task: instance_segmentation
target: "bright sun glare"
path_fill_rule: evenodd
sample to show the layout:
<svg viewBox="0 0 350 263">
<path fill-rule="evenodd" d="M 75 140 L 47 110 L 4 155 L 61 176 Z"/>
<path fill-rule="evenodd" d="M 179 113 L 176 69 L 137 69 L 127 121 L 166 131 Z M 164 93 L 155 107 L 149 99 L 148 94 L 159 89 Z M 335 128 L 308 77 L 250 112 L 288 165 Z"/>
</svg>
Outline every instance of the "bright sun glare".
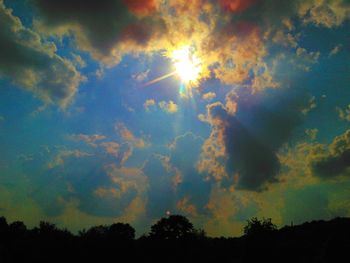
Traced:
<svg viewBox="0 0 350 263">
<path fill-rule="evenodd" d="M 193 54 L 190 49 L 191 48 L 187 46 L 180 49 L 176 50 L 172 52 L 171 57 L 174 62 L 175 70 L 176 68 L 176 73 L 180 78 L 180 79 L 186 83 L 194 83 L 198 81 L 200 75 L 201 69 L 201 63 L 200 59 Z"/>
</svg>

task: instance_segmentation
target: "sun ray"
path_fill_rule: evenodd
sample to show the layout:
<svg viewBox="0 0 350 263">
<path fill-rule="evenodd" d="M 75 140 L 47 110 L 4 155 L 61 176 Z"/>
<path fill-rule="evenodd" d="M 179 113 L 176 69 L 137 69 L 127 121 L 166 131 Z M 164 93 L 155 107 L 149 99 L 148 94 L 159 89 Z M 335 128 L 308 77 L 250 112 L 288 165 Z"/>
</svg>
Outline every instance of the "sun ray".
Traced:
<svg viewBox="0 0 350 263">
<path fill-rule="evenodd" d="M 177 72 L 175 71 L 170 73 L 169 73 L 159 77 L 144 84 L 143 87 L 145 87 L 153 84 L 165 79 L 170 77 L 176 74 Z"/>
</svg>

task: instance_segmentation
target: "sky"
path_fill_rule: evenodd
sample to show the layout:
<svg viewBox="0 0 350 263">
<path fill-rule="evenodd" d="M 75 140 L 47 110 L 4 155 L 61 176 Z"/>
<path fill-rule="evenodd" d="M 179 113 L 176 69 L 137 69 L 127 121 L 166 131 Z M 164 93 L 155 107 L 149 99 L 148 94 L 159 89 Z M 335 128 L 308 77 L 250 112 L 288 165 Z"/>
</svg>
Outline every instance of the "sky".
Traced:
<svg viewBox="0 0 350 263">
<path fill-rule="evenodd" d="M 247 220 L 252 217 L 269 218 L 279 226 L 350 215 L 350 2 L 345 0 L 131 0 L 0 0 L 0 213 L 10 221 L 22 220 L 31 228 L 44 219 L 75 232 L 96 225 L 126 222 L 135 227 L 138 235 L 148 232 L 150 226 L 162 217 L 172 214 L 183 214 L 210 236 L 240 236 Z"/>
</svg>

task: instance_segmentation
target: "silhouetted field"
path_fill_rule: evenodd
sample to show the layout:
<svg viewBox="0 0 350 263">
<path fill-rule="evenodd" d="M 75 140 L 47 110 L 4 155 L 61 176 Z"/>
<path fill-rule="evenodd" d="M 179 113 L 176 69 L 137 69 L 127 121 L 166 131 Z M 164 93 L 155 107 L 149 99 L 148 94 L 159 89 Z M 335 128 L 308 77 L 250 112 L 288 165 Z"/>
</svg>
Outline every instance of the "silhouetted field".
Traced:
<svg viewBox="0 0 350 263">
<path fill-rule="evenodd" d="M 98 226 L 82 231 L 76 236 L 66 230 L 58 229 L 55 225 L 42 221 L 39 226 L 29 230 L 22 222 L 14 222 L 9 225 L 4 217 L 0 218 L 0 262 L 59 262 L 74 261 L 83 262 L 87 260 L 100 262 L 211 262 L 348 262 L 350 249 L 350 218 L 337 218 L 330 221 L 315 221 L 295 226 L 287 226 L 279 229 L 268 219 L 259 220 L 255 218 L 248 220 L 242 237 L 234 238 L 217 238 L 207 237 L 203 230 L 195 229 L 190 221 L 184 216 L 174 215 L 162 219 L 152 226 L 148 234 L 135 239 L 135 230 L 128 224 L 118 223 L 108 226 Z"/>
</svg>

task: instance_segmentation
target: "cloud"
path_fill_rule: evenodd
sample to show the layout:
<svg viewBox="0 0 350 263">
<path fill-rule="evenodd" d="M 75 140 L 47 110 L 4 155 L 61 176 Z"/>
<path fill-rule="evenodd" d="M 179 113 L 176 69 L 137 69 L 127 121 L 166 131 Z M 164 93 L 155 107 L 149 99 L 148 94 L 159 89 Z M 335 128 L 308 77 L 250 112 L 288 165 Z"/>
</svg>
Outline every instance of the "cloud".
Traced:
<svg viewBox="0 0 350 263">
<path fill-rule="evenodd" d="M 310 98 L 307 106 L 303 108 L 302 112 L 303 114 L 307 114 L 309 112 L 313 109 L 317 107 L 316 100 L 315 96 L 314 96 L 310 97 Z"/>
<path fill-rule="evenodd" d="M 295 173 L 293 174 L 289 173 L 287 177 L 283 179 L 283 181 L 290 180 L 295 187 L 298 184 L 302 187 L 307 183 L 310 184 L 315 184 L 320 183 L 319 179 L 337 179 L 333 182 L 341 181 L 341 179 L 350 176 L 350 130 L 346 130 L 343 134 L 336 136 L 330 144 L 324 144 L 313 142 L 303 142 L 299 143 L 292 149 L 288 149 L 287 153 L 279 156 L 281 163 L 287 167 L 291 171 Z M 304 179 L 298 183 L 295 181 L 290 178 L 296 178 L 301 176 Z"/>
<path fill-rule="evenodd" d="M 149 188 L 147 210 L 147 214 L 152 220 L 165 215 L 166 211 L 181 213 L 185 213 L 192 217 L 195 210 L 198 216 L 205 214 L 205 205 L 208 200 L 211 184 L 207 181 L 203 180 L 203 178 L 196 170 L 196 165 L 203 140 L 201 137 L 197 136 L 190 132 L 176 137 L 168 146 L 169 153 L 167 155 L 155 154 L 147 161 L 143 170 L 145 174 L 149 179 Z"/>
<path fill-rule="evenodd" d="M 147 16 L 151 15 L 158 10 L 160 3 L 160 1 L 156 0 L 131 0 L 133 1 L 127 0 L 122 0 L 131 12 L 136 14 L 140 16 Z"/>
<path fill-rule="evenodd" d="M 135 74 L 132 75 L 132 78 L 139 82 L 141 82 L 148 78 L 148 75 L 150 71 L 150 69 L 146 70 L 146 71 Z"/>
<path fill-rule="evenodd" d="M 49 218 L 49 221 L 56 222 L 58 226 L 62 228 L 65 227 L 72 231 L 76 232 L 76 233 L 82 229 L 87 229 L 93 226 L 100 225 L 110 225 L 116 222 L 126 222 L 130 223 L 134 225 L 139 217 L 141 217 L 144 211 L 144 207 L 142 203 L 139 198 L 135 198 L 123 211 L 122 215 L 115 216 L 105 215 L 95 215 L 81 209 L 81 204 L 79 199 L 75 198 L 66 202 L 63 210 L 61 214 L 57 216 Z M 37 219 L 33 226 L 37 224 L 43 217 Z"/>
<path fill-rule="evenodd" d="M 75 158 L 80 158 L 90 156 L 92 156 L 92 154 L 83 151 L 77 150 L 60 150 L 53 160 L 48 163 L 48 168 L 51 169 L 55 168 L 55 167 L 64 165 L 65 161 L 65 159 L 74 157 Z"/>
<path fill-rule="evenodd" d="M 208 139 L 203 142 L 202 148 L 202 152 L 198 163 L 197 168 L 200 173 L 206 172 L 207 173 L 217 180 L 222 180 L 228 176 L 226 170 L 225 166 L 226 158 L 226 150 L 225 146 L 223 142 L 223 134 L 224 130 L 220 127 L 222 123 L 221 121 L 211 117 L 211 109 L 216 107 L 224 109 L 224 106 L 219 102 L 211 104 L 207 107 L 208 112 L 208 116 L 199 115 L 199 118 L 203 121 L 210 123 L 212 126 L 212 130 Z"/>
<path fill-rule="evenodd" d="M 339 176 L 350 176 L 350 130 L 347 130 L 346 132 L 334 138 L 333 142 L 328 145 L 323 145 L 319 144 L 312 147 L 309 158 L 309 162 L 313 175 L 324 179 L 331 178 Z"/>
<path fill-rule="evenodd" d="M 216 93 L 214 92 L 209 92 L 202 95 L 202 97 L 203 99 L 209 101 L 215 98 L 216 97 Z"/>
<path fill-rule="evenodd" d="M 277 156 L 277 152 L 289 138 L 294 128 L 301 123 L 303 117 L 302 110 L 309 105 L 309 99 L 299 95 L 287 94 L 276 91 L 264 96 L 256 96 L 240 94 L 237 98 L 237 111 L 233 114 L 221 103 L 214 103 L 207 106 L 207 116 L 203 119 L 211 125 L 212 130 L 210 136 L 203 144 L 201 156 L 197 166 L 199 171 L 208 175 L 218 181 L 226 182 L 230 185 L 234 184 L 236 188 L 258 191 L 266 189 L 268 183 L 277 182 L 280 169 L 280 163 Z"/>
<path fill-rule="evenodd" d="M 174 187 L 172 179 L 174 175 L 174 169 L 168 169 L 167 165 L 164 165 L 164 159 L 158 157 L 161 156 L 154 156 L 148 160 L 143 170 L 144 174 L 148 177 L 149 183 L 149 189 L 147 194 L 148 200 L 146 211 L 149 218 L 154 219 L 164 216 L 166 211 L 170 210 L 171 211 L 175 205 L 176 196 Z"/>
<path fill-rule="evenodd" d="M 323 1 L 315 0 L 305 1 L 300 3 L 299 10 L 299 14 L 303 19 L 304 23 L 311 23 L 317 26 L 321 26 L 329 28 L 336 27 L 340 26 L 345 20 L 350 18 L 350 3 L 346 0 L 321 0 Z"/>
<path fill-rule="evenodd" d="M 296 48 L 298 47 L 298 43 L 296 37 L 291 33 L 290 32 L 286 33 L 281 29 L 279 29 L 275 34 L 273 37 L 272 41 L 275 43 L 277 43 L 285 47 L 289 47 Z"/>
<path fill-rule="evenodd" d="M 147 99 L 144 103 L 143 105 L 147 112 L 148 110 L 149 112 L 149 109 L 150 107 L 155 105 L 155 100 L 153 99 Z"/>
<path fill-rule="evenodd" d="M 306 24 L 330 27 L 340 26 L 345 20 L 350 18 L 349 11 L 350 6 L 346 0 L 325 1 L 312 0 L 280 1 L 276 0 L 268 1 L 255 1 L 223 0 L 219 2 L 225 11 L 220 17 L 227 18 L 229 22 L 222 24 L 214 30 L 218 37 L 210 39 L 208 44 L 209 50 L 205 50 L 208 56 L 213 55 L 212 59 L 219 63 L 218 68 L 214 69 L 214 75 L 224 83 L 229 84 L 235 84 L 242 83 L 250 78 L 255 80 L 256 86 L 255 91 L 260 91 L 266 88 L 274 88 L 279 86 L 274 79 L 274 69 L 270 67 L 261 60 L 269 55 L 269 40 L 287 47 L 295 48 L 297 55 L 294 62 L 297 65 L 301 64 L 300 68 L 306 70 L 310 70 L 308 65 L 316 63 L 320 55 L 317 51 L 308 51 L 304 48 L 299 46 L 298 39 L 300 35 L 296 32 L 290 32 L 295 29 L 292 23 L 297 18 L 303 20 Z M 289 32 L 285 32 L 287 28 Z"/>
<path fill-rule="evenodd" d="M 101 149 L 106 153 L 116 158 L 117 160 L 113 159 L 119 164 L 122 165 L 131 157 L 133 153 L 135 148 L 142 149 L 150 145 L 141 138 L 136 137 L 123 123 L 117 123 L 115 126 L 115 130 L 119 133 L 121 141 L 113 141 L 109 139 L 105 136 L 100 134 L 94 134 L 90 135 L 84 134 L 79 134 L 69 135 L 68 138 L 75 141 L 81 141 L 94 148 L 97 155 L 101 154 Z"/>
<path fill-rule="evenodd" d="M 178 106 L 174 101 L 170 100 L 171 101 L 160 101 L 158 104 L 159 108 L 164 111 L 170 114 L 176 113 L 178 110 Z M 156 101 L 153 99 L 147 99 L 144 103 L 143 105 L 146 111 L 150 111 L 150 108 L 156 106 Z"/>
<path fill-rule="evenodd" d="M 72 53 L 72 56 L 74 60 L 75 65 L 78 67 L 83 68 L 87 66 L 86 62 L 83 60 L 81 56 L 76 54 Z"/>
<path fill-rule="evenodd" d="M 350 121 L 350 103 L 345 109 L 339 108 L 341 107 L 336 107 L 336 112 L 337 110 L 338 115 L 341 120 Z"/>
<path fill-rule="evenodd" d="M 125 125 L 124 123 L 119 122 L 115 124 L 115 130 L 120 136 L 122 140 L 121 145 L 126 145 L 126 151 L 124 147 L 122 154 L 120 154 L 121 160 L 119 164 L 124 165 L 127 160 L 131 157 L 133 153 L 135 148 L 140 149 L 142 149 L 150 146 L 151 145 L 142 138 L 139 138 L 134 135 Z"/>
<path fill-rule="evenodd" d="M 45 187 L 33 191 L 33 197 L 49 215 L 58 215 L 64 212 L 65 204 L 56 200 L 58 196 L 66 203 L 74 199 L 79 201 L 78 209 L 82 212 L 88 215 L 98 217 L 112 217 L 129 218 L 132 214 L 132 222 L 143 213 L 147 200 L 146 191 L 148 183 L 148 178 L 142 173 L 142 167 L 125 167 L 122 159 L 129 147 L 124 147 L 113 141 L 105 141 L 101 142 L 95 141 L 96 147 L 89 148 L 89 153 L 82 150 L 73 150 L 58 148 L 58 153 L 54 155 L 49 163 L 49 168 L 38 174 L 37 185 L 43 185 L 44 182 Z M 83 147 L 87 146 L 78 144 Z"/>
<path fill-rule="evenodd" d="M 179 168 L 176 167 L 171 164 L 170 160 L 170 156 L 156 155 L 167 172 L 173 174 L 171 180 L 173 189 L 176 190 L 178 185 L 180 185 L 183 181 L 183 175 Z"/>
<path fill-rule="evenodd" d="M 329 56 L 330 57 L 334 56 L 339 53 L 339 52 L 342 48 L 343 47 L 342 44 L 338 44 L 340 45 L 337 45 L 330 51 Z"/>
<path fill-rule="evenodd" d="M 115 126 L 115 130 L 119 133 L 122 139 L 127 142 L 132 146 L 138 148 L 145 148 L 147 145 L 145 141 L 141 138 L 136 137 L 123 123 L 117 123 Z"/>
<path fill-rule="evenodd" d="M 235 13 L 243 12 L 244 11 L 256 3 L 259 0 L 219 0 L 219 3 L 225 11 L 227 11 Z"/>
<path fill-rule="evenodd" d="M 178 110 L 178 105 L 176 103 L 171 100 L 168 102 L 164 101 L 160 101 L 158 104 L 161 109 L 166 112 L 172 114 L 177 112 Z"/>
<path fill-rule="evenodd" d="M 211 187 L 211 183 L 201 176 L 196 168 L 196 164 L 199 158 L 203 142 L 203 138 L 190 132 L 187 132 L 182 135 L 176 137 L 173 142 L 169 144 L 171 152 L 170 153 L 169 163 L 175 170 L 172 179 L 173 183 L 175 178 L 181 179 L 177 183 L 176 187 L 177 201 L 183 200 L 184 198 L 188 199 L 187 205 L 193 205 L 196 209 L 198 215 L 206 213 L 205 204 L 207 203 L 209 196 Z"/>
<path fill-rule="evenodd" d="M 225 84 L 237 84 L 242 83 L 249 78 L 249 74 L 251 70 L 260 68 L 265 63 L 261 60 L 267 55 L 267 50 L 261 37 L 259 29 L 254 23 L 230 24 L 217 33 L 216 37 L 209 40 L 208 48 L 205 52 L 210 60 L 210 64 L 217 63 L 213 70 L 216 78 L 220 79 L 221 82 Z"/>
<path fill-rule="evenodd" d="M 305 48 L 299 47 L 296 50 L 296 56 L 297 56 L 299 60 L 296 62 L 295 62 L 297 65 L 298 66 L 306 71 L 309 71 L 310 69 L 308 65 L 317 63 L 320 56 L 320 52 L 308 52 Z"/>
<path fill-rule="evenodd" d="M 116 157 L 118 157 L 120 149 L 120 144 L 110 141 L 112 142 L 104 142 L 100 144 L 105 150 L 107 153 L 112 155 Z"/>
<path fill-rule="evenodd" d="M 178 211 L 181 211 L 179 212 L 188 216 L 195 217 L 199 216 L 198 215 L 198 214 L 196 206 L 191 203 L 189 198 L 188 197 L 184 197 L 184 198 L 179 200 L 176 204 L 176 207 Z"/>
<path fill-rule="evenodd" d="M 237 101 L 239 97 L 236 91 L 234 90 L 232 90 L 226 94 L 225 100 L 226 102 L 225 107 L 228 113 L 232 115 L 234 115 L 236 113 L 237 109 Z"/>
<path fill-rule="evenodd" d="M 315 140 L 319 131 L 318 129 L 306 129 L 305 132 L 306 136 L 307 134 L 311 140 Z"/>
<path fill-rule="evenodd" d="M 188 1 L 169 1 L 165 2 L 157 0 L 135 1 L 106 0 L 100 1 L 88 1 L 79 0 L 72 3 L 67 0 L 57 1 L 31 0 L 36 8 L 35 28 L 41 32 L 50 35 L 54 32 L 60 36 L 69 34 L 73 36 L 80 50 L 88 51 L 94 59 L 108 66 L 117 65 L 125 54 L 151 54 L 164 51 L 168 54 L 184 45 L 191 45 L 202 62 L 201 80 L 214 76 L 225 84 L 243 84 L 250 81 L 254 92 L 260 91 L 268 88 L 275 88 L 280 85 L 274 79 L 275 69 L 263 60 L 269 55 L 269 39 L 285 46 L 291 46 L 298 49 L 295 60 L 302 60 L 302 64 L 316 62 L 320 53 L 316 51 L 309 52 L 298 46 L 297 37 L 291 32 L 283 32 L 286 28 L 290 31 L 294 29 L 292 22 L 295 17 L 299 17 L 307 24 L 320 25 L 329 27 L 341 25 L 348 17 L 349 6 L 345 0 L 330 0 L 320 1 L 316 0 L 296 1 L 227 0 L 213 1 L 202 0 Z M 133 76 L 142 80 L 146 75 L 141 74 Z M 304 70 L 309 70 L 309 66 L 303 65 Z M 274 35 L 268 36 L 273 31 Z"/>
<path fill-rule="evenodd" d="M 37 97 L 47 103 L 55 103 L 64 108 L 71 102 L 78 89 L 79 84 L 84 78 L 77 70 L 71 61 L 61 57 L 56 52 L 56 46 L 52 43 L 41 39 L 40 35 L 30 29 L 25 28 L 18 17 L 13 16 L 12 11 L 6 8 L 2 0 L 0 2 L 0 23 L 2 27 L 0 34 L 0 77 L 9 79 L 15 84 L 22 88 L 31 92 Z"/>
<path fill-rule="evenodd" d="M 148 186 L 148 180 L 146 176 L 144 174 L 141 169 L 133 167 L 118 167 L 114 164 L 112 164 L 107 167 L 107 171 L 108 175 L 113 183 L 113 184 L 117 186 L 119 191 L 121 195 L 132 189 L 136 190 L 138 193 L 142 193 L 146 191 Z"/>
<path fill-rule="evenodd" d="M 210 194 L 210 198 L 206 206 L 210 213 L 210 217 L 208 217 L 205 227 L 209 234 L 216 236 L 225 233 L 224 235 L 229 236 L 231 235 L 238 236 L 242 235 L 242 231 L 244 223 L 241 221 L 246 221 L 244 220 L 235 218 L 242 210 L 246 209 L 250 206 L 251 208 L 253 200 L 252 196 L 248 193 L 240 194 L 236 191 L 226 191 L 221 188 L 217 185 L 215 185 L 212 190 Z M 246 210 L 244 211 L 248 214 Z"/>
<path fill-rule="evenodd" d="M 240 13 L 240 19 L 253 20 L 263 25 L 270 24 L 277 24 L 278 21 L 286 21 L 286 19 L 294 18 L 296 17 L 300 19 L 306 24 L 310 24 L 318 26 L 328 27 L 330 28 L 339 26 L 347 19 L 349 19 L 349 10 L 350 6 L 347 0 L 304 0 L 286 1 L 272 0 L 268 1 L 254 0 L 220 0 L 221 7 L 224 7 L 225 11 L 229 11 L 236 15 L 236 13 Z"/>
<path fill-rule="evenodd" d="M 154 45 L 164 31 L 164 26 L 161 20 L 151 15 L 158 9 L 158 1 L 153 0 L 139 1 L 119 1 L 121 0 L 86 1 L 80 0 L 72 2 L 67 0 L 54 1 L 36 0 L 32 0 L 39 16 L 35 22 L 35 26 L 40 32 L 50 34 L 54 33 L 61 36 L 73 33 L 77 44 L 80 49 L 89 52 L 94 59 L 101 61 L 105 64 L 110 66 L 119 63 L 124 53 L 135 53 L 146 50 Z"/>
<path fill-rule="evenodd" d="M 73 139 L 71 140 L 82 141 L 89 145 L 93 147 L 97 147 L 97 143 L 95 142 L 106 139 L 106 136 L 98 134 L 91 135 L 81 134 L 73 134 L 75 135 L 70 135 L 69 138 Z"/>
</svg>

